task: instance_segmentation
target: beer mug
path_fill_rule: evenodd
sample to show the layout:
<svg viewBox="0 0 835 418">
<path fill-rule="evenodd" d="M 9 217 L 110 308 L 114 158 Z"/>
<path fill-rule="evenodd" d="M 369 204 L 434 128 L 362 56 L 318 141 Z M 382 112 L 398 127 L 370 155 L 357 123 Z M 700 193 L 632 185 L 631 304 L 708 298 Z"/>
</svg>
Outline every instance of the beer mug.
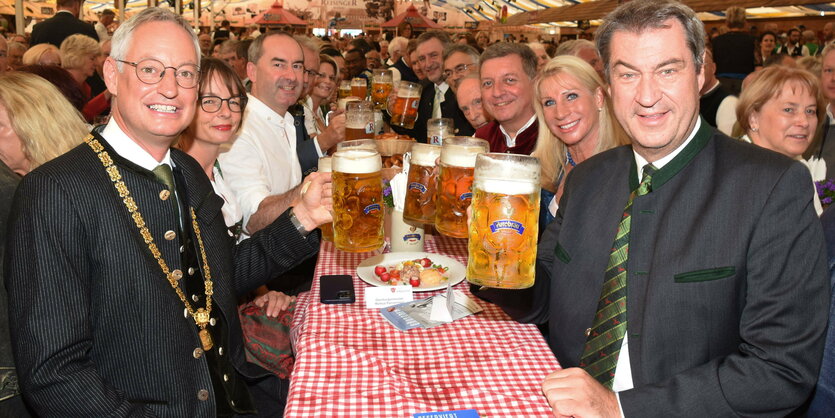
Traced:
<svg viewBox="0 0 835 418">
<path fill-rule="evenodd" d="M 377 141 L 369 138 L 361 139 L 340 142 L 337 145 L 337 151 L 349 148 L 359 148 L 377 151 Z"/>
<path fill-rule="evenodd" d="M 351 81 L 349 80 L 341 80 L 339 86 L 337 99 L 343 99 L 348 97 L 351 96 Z"/>
<path fill-rule="evenodd" d="M 358 97 L 363 100 L 367 99 L 368 92 L 368 88 L 367 79 L 356 77 L 351 80 L 350 84 L 351 88 L 351 95 Z"/>
<path fill-rule="evenodd" d="M 540 164 L 537 158 L 525 155 L 496 153 L 477 155 L 473 184 L 472 215 L 469 230 L 467 279 L 473 284 L 497 288 L 518 289 L 531 287 L 534 283 L 534 278 L 537 250 L 540 191 Z"/>
<path fill-rule="evenodd" d="M 388 101 L 388 97 L 390 94 L 393 87 L 392 74 L 391 70 L 385 69 L 375 69 L 371 71 L 373 75 L 372 80 L 372 99 L 375 109 L 380 110 L 385 109 Z"/>
<path fill-rule="evenodd" d="M 471 137 L 452 137 L 445 140 L 441 150 L 438 179 L 438 189 L 436 193 L 435 222 L 435 228 L 442 234 L 457 238 L 466 238 L 468 234 L 466 209 L 470 204 L 472 196 L 471 188 L 473 180 L 474 168 L 477 154 L 489 152 L 489 145 L 487 141 Z"/>
<path fill-rule="evenodd" d="M 326 156 L 319 158 L 318 163 L 318 172 L 332 172 L 332 157 Z M 325 224 L 321 225 L 320 228 L 323 240 L 328 241 L 333 241 L 333 226 L 332 222 Z"/>
<path fill-rule="evenodd" d="M 399 126 L 409 129 L 413 128 L 418 115 L 418 110 L 422 88 L 419 84 L 406 81 L 401 81 L 397 91 L 397 96 L 394 104 L 392 110 L 391 126 Z"/>
<path fill-rule="evenodd" d="M 443 139 L 454 136 L 454 126 L 452 118 L 434 118 L 427 121 L 427 143 L 435 145 L 443 145 Z"/>
<path fill-rule="evenodd" d="M 350 252 L 363 252 L 375 250 L 384 244 L 384 216 L 385 212 L 382 189 L 381 166 L 380 154 L 375 151 L 366 149 L 349 148 L 335 152 L 332 159 L 333 181 L 333 210 L 334 242 L 337 249 Z"/>
<path fill-rule="evenodd" d="M 371 102 L 367 101 L 352 101 L 347 103 L 346 118 L 345 140 L 352 140 L 364 138 L 372 138 L 374 135 L 374 116 Z"/>
<path fill-rule="evenodd" d="M 441 146 L 419 143 L 413 143 L 411 150 L 411 157 L 407 181 L 407 189 L 403 217 L 407 221 L 419 224 L 433 224 L 435 219 L 435 191 L 436 187 L 434 171 L 435 163 L 441 152 Z"/>
</svg>

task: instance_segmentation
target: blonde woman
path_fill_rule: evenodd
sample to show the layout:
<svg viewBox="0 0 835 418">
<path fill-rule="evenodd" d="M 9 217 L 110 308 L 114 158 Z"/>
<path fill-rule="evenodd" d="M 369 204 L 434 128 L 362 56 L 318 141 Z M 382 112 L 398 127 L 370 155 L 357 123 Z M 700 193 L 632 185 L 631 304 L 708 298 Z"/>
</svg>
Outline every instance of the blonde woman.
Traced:
<svg viewBox="0 0 835 418">
<path fill-rule="evenodd" d="M 63 41 L 60 48 L 62 67 L 69 71 L 84 92 L 87 102 L 82 113 L 88 122 L 92 122 L 95 116 L 105 111 L 109 106 L 110 94 L 107 90 L 95 97 L 91 98 L 91 88 L 86 80 L 95 73 L 97 59 L 101 53 L 101 48 L 98 42 L 89 36 L 78 34 L 70 36 Z"/>
<path fill-rule="evenodd" d="M 21 177 L 42 164 L 62 154 L 81 142 L 87 131 L 80 114 L 53 85 L 37 75 L 20 72 L 8 72 L 0 76 L 0 195 L 4 196 L 0 200 L 0 264 L 2 264 L 6 234 L 6 222 L 12 203 L 12 197 Z M 27 409 L 15 385 L 10 390 L 2 392 L 4 396 L 0 404 L 0 416 L 26 417 L 35 415 Z M 0 380 L 8 382 L 17 381 L 10 344 L 0 344 Z M 0 341 L 10 341 L 8 321 L 8 305 L 4 291 L 0 293 Z M 0 288 L 4 288 L 4 276 L 0 268 Z"/>
<path fill-rule="evenodd" d="M 32 47 L 25 52 L 22 58 L 23 65 L 61 66 L 61 55 L 59 49 L 53 45 L 48 43 L 42 43 Z"/>
<path fill-rule="evenodd" d="M 823 96 L 818 78 L 807 71 L 799 68 L 780 66 L 773 66 L 760 71 L 745 89 L 739 99 L 736 110 L 738 127 L 744 134 L 740 139 L 782 154 L 806 164 L 810 171 L 814 181 L 823 180 L 826 174 L 826 165 L 824 160 L 813 157 L 806 161 L 802 157 L 814 137 L 819 125 L 826 115 L 826 102 Z M 823 212 L 816 192 L 814 202 L 818 216 Z"/>
<path fill-rule="evenodd" d="M 562 193 L 566 175 L 576 166 L 597 153 L 627 143 L 626 135 L 613 116 L 612 106 L 607 94 L 605 84 L 594 69 L 583 59 L 568 55 L 561 55 L 549 61 L 534 82 L 534 106 L 540 127 L 536 146 L 532 154 L 540 159 L 542 171 L 543 204 L 547 204 L 550 216 L 543 219 L 548 223 L 556 213 L 556 208 Z"/>
</svg>

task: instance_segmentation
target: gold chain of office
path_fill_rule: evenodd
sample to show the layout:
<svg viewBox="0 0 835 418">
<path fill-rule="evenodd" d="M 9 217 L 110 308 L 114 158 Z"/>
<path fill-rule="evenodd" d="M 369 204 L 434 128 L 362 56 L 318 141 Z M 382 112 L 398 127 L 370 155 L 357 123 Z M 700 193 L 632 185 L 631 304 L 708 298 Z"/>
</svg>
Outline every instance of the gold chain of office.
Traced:
<svg viewBox="0 0 835 418">
<path fill-rule="evenodd" d="M 135 201 L 131 196 L 126 184 L 122 181 L 122 177 L 118 169 L 114 164 L 109 154 L 95 137 L 88 135 L 84 140 L 98 156 L 118 193 L 140 232 L 151 253 L 159 265 L 163 273 L 193 319 L 200 330 L 199 335 L 204 350 L 209 350 L 214 346 L 210 333 L 206 328 L 210 321 L 212 306 L 213 284 L 200 229 L 196 219 L 194 209 L 190 208 L 193 229 L 197 239 L 203 264 L 204 282 L 206 301 L 206 308 L 200 308 L 195 311 L 178 285 L 178 281 L 182 278 L 182 273 L 178 270 L 171 272 L 161 253 L 154 242 L 153 238 Z"/>
</svg>

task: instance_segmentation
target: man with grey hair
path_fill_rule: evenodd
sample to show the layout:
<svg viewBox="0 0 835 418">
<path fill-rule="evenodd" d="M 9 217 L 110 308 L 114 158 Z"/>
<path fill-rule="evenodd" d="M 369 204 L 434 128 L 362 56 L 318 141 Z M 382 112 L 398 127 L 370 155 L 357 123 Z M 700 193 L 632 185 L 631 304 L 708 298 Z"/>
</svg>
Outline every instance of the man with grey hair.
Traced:
<svg viewBox="0 0 835 418">
<path fill-rule="evenodd" d="M 226 62 L 235 72 L 242 81 L 246 88 L 249 83 L 251 89 L 251 84 L 248 79 L 246 71 L 247 57 L 246 50 L 239 47 L 244 42 L 230 39 L 221 43 L 219 58 Z"/>
<path fill-rule="evenodd" d="M 596 47 L 592 42 L 584 39 L 579 39 L 575 40 L 571 40 L 566 42 L 560 43 L 555 52 L 555 56 L 564 55 L 568 55 L 575 56 L 582 59 L 591 65 L 602 79 L 606 80 L 603 71 L 603 65 Z"/>
<path fill-rule="evenodd" d="M 109 31 L 109 27 L 113 22 L 115 18 L 115 12 L 111 9 L 104 9 L 100 15 L 99 20 L 94 27 L 99 38 L 99 41 L 101 42 L 112 39 Z"/>
<path fill-rule="evenodd" d="M 389 51 L 393 64 L 390 65 L 389 69 L 392 70 L 393 80 L 396 85 L 401 80 L 413 82 L 418 82 L 418 78 L 410 65 L 409 61 L 408 50 L 409 40 L 403 37 L 395 37 L 391 42 L 389 46 Z"/>
<path fill-rule="evenodd" d="M 538 42 L 531 42 L 527 43 L 528 47 L 534 52 L 537 57 L 537 71 L 541 70 L 544 66 L 550 59 L 545 47 L 542 43 Z"/>
<path fill-rule="evenodd" d="M 472 127 L 477 130 L 494 119 L 488 113 L 484 110 L 480 89 L 480 79 L 477 73 L 466 75 L 459 80 L 459 89 L 456 97 L 459 107 Z"/>
<path fill-rule="evenodd" d="M 634 0 L 615 8 L 596 32 L 616 116 L 633 144 L 607 151 L 577 166 L 568 176 L 558 213 L 538 243 L 537 278 L 526 303 L 517 303 L 515 315 L 532 322 L 549 322 L 551 346 L 564 369 L 551 373 L 543 383 L 543 392 L 556 416 L 649 417 L 690 416 L 788 416 L 807 399 L 817 379 L 829 304 L 829 285 L 822 229 L 807 191 L 812 182 L 807 168 L 801 163 L 727 137 L 706 124 L 698 115 L 699 89 L 703 83 L 702 62 L 705 31 L 695 12 L 676 0 Z"/>
<path fill-rule="evenodd" d="M 443 61 L 443 73 L 445 81 L 450 87 L 454 93 L 458 94 L 458 83 L 460 79 L 470 74 L 477 74 L 479 69 L 480 55 L 474 48 L 467 44 L 449 44 L 444 50 Z"/>
<path fill-rule="evenodd" d="M 116 104 L 109 124 L 94 131 L 78 147 L 31 172 L 21 181 L 9 219 L 6 273 L 12 341 L 22 392 L 36 415 L 71 417 L 114 416 L 243 416 L 256 413 L 280 415 L 280 383 L 274 375 L 246 361 L 237 309 L 238 297 L 315 253 L 320 245 L 315 226 L 330 220 L 327 175 L 312 176 L 307 192 L 266 229 L 237 245 L 229 235 L 221 211 L 223 204 L 197 161 L 171 146 L 193 119 L 197 104 L 200 53 L 189 23 L 167 9 L 147 8 L 128 20 L 114 33 L 112 54 L 104 64 L 105 80 Z M 265 390 L 251 392 L 247 386 Z"/>
<path fill-rule="evenodd" d="M 524 44 L 499 42 L 489 46 L 482 54 L 480 71 L 482 102 L 487 112 L 493 116 L 495 120 L 477 130 L 474 136 L 487 140 L 490 144 L 490 152 L 505 152 L 529 155 L 534 148 L 538 134 L 538 125 L 533 104 L 533 81 L 537 73 L 537 57 L 531 49 Z"/>
</svg>

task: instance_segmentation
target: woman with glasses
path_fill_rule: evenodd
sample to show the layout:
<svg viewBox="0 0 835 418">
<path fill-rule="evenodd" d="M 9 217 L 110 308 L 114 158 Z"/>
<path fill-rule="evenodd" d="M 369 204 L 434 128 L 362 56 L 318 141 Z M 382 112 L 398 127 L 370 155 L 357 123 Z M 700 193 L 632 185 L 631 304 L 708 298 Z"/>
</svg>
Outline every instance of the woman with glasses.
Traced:
<svg viewBox="0 0 835 418">
<path fill-rule="evenodd" d="M 312 74 L 313 86 L 308 96 L 303 98 L 299 101 L 304 108 L 304 125 L 311 138 L 319 136 L 319 143 L 334 143 L 319 135 L 332 135 L 345 132 L 345 114 L 341 111 L 334 111 L 328 117 L 328 110 L 336 98 L 336 84 L 339 72 L 336 62 L 326 55 L 319 55 L 319 72 Z"/>
<path fill-rule="evenodd" d="M 201 60 L 198 94 L 198 108 L 192 123 L 181 136 L 177 146 L 198 161 L 211 181 L 216 194 L 224 200 L 222 211 L 225 222 L 231 234 L 239 241 L 248 238 L 242 228 L 243 214 L 232 189 L 224 182 L 222 169 L 217 160 L 222 145 L 230 142 L 239 130 L 247 101 L 245 88 L 233 69 L 220 59 L 208 57 Z M 270 338 L 266 341 L 255 341 L 287 332 L 292 313 L 290 307 L 295 298 L 280 292 L 270 291 L 263 286 L 254 292 L 256 297 L 251 301 L 240 306 L 241 324 L 248 353 L 247 359 L 271 371 L 281 379 L 288 379 L 293 362 L 289 344 L 284 344 L 289 338 Z M 257 352 L 250 351 L 249 347 L 254 344 L 261 348 Z M 259 387 L 250 386 L 250 390 L 263 390 Z"/>
</svg>

